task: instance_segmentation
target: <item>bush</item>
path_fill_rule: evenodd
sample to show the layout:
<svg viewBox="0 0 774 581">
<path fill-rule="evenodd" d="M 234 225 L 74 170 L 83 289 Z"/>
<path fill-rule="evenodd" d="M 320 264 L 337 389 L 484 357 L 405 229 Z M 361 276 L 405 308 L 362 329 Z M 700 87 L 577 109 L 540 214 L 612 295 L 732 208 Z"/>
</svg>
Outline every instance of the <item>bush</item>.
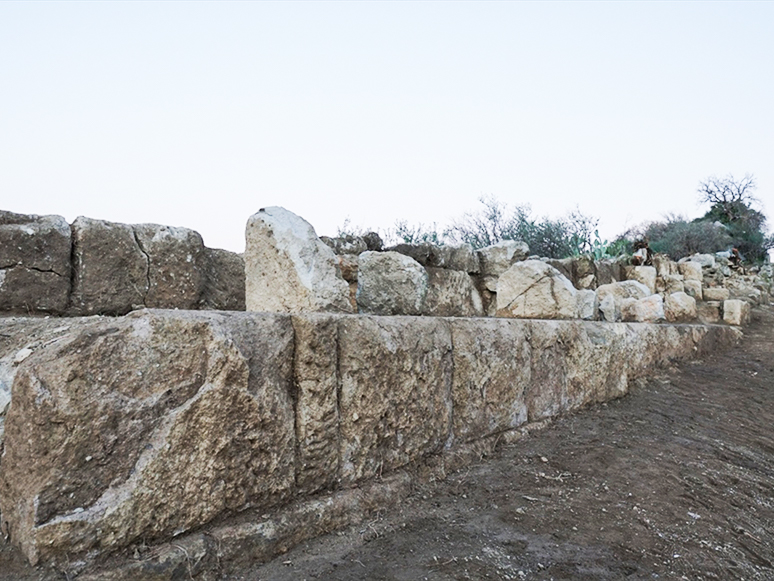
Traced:
<svg viewBox="0 0 774 581">
<path fill-rule="evenodd" d="M 670 215 L 662 222 L 652 222 L 638 228 L 630 230 L 621 237 L 630 242 L 639 239 L 647 239 L 652 252 L 666 254 L 674 260 L 697 253 L 714 253 L 728 248 L 731 240 L 728 229 L 721 224 L 706 220 L 687 221 L 683 216 Z"/>
</svg>

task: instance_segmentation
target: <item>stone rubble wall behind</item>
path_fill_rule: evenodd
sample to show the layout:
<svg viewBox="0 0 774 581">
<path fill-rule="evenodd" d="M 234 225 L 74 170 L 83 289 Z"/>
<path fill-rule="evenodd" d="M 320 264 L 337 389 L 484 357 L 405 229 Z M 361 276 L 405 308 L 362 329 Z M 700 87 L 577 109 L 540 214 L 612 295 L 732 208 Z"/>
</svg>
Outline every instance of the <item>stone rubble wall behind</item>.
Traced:
<svg viewBox="0 0 774 581">
<path fill-rule="evenodd" d="M 275 551 L 336 526 L 337 495 L 348 490 L 362 490 L 420 464 L 442 475 L 466 449 L 581 406 L 624 396 L 633 379 L 670 360 L 686 358 L 736 343 L 741 333 L 734 327 L 475 318 L 208 312 L 144 309 L 119 317 L 0 317 L 0 376 L 13 387 L 6 416 L 0 463 L 0 522 L 31 563 L 82 563 L 128 547 L 167 541 L 185 547 L 205 533 L 210 549 L 243 553 L 245 544 L 272 542 Z M 315 505 L 309 526 L 280 529 L 260 516 L 304 501 Z"/>
<path fill-rule="evenodd" d="M 78 217 L 71 226 L 62 217 L 26 215 L 0 211 L 0 312 L 23 314 L 82 315 L 101 314 L 120 315 L 141 307 L 192 309 L 245 310 L 244 259 L 240 254 L 205 247 L 199 234 L 189 229 L 150 224 L 130 225 Z"/>
</svg>

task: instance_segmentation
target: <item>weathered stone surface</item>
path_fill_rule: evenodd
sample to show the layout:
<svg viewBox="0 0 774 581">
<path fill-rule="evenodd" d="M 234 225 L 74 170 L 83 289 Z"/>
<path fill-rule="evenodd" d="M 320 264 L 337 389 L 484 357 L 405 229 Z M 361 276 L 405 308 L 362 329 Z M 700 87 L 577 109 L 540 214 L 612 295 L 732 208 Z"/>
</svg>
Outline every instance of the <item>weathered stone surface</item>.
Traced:
<svg viewBox="0 0 774 581">
<path fill-rule="evenodd" d="M 527 260 L 513 265 L 499 277 L 497 288 L 497 317 L 565 319 L 575 317 L 577 308 L 576 291 L 571 282 L 558 271 L 546 263 L 536 260 Z"/>
<path fill-rule="evenodd" d="M 351 483 L 396 469 L 426 454 L 440 451 L 450 435 L 451 425 L 452 344 L 449 323 L 441 318 L 369 317 L 341 317 L 339 332 L 341 475 L 343 483 Z"/>
<path fill-rule="evenodd" d="M 621 303 L 621 316 L 623 321 L 640 322 L 648 322 L 650 323 L 665 320 L 664 302 L 661 295 L 654 294 L 641 299 L 623 299 Z"/>
<path fill-rule="evenodd" d="M 730 292 L 728 289 L 720 287 L 709 287 L 704 289 L 703 290 L 703 300 L 708 301 L 724 301 L 730 298 Z"/>
<path fill-rule="evenodd" d="M 703 324 L 714 324 L 720 322 L 722 318 L 722 307 L 723 303 L 719 301 L 699 301 L 697 304 L 697 317 L 699 322 Z"/>
<path fill-rule="evenodd" d="M 297 446 L 296 465 L 296 483 L 300 493 L 311 493 L 334 487 L 339 476 L 339 415 L 337 393 L 339 380 L 338 367 L 338 317 L 324 314 L 304 314 L 291 317 L 295 334 L 294 373 L 297 392 L 296 399 L 296 421 L 295 426 Z"/>
<path fill-rule="evenodd" d="M 664 302 L 664 311 L 666 320 L 670 322 L 687 322 L 694 321 L 697 317 L 697 313 L 696 300 L 684 292 L 678 292 L 666 295 Z"/>
<path fill-rule="evenodd" d="M 338 237 L 333 237 L 321 236 L 320 240 L 327 245 L 338 255 L 358 255 L 363 252 L 369 250 L 367 243 L 361 236 L 345 235 Z"/>
<path fill-rule="evenodd" d="M 524 394 L 530 383 L 531 353 L 529 342 L 529 322 L 499 319 L 479 320 L 456 320 L 451 323 L 454 351 L 454 380 L 452 388 L 453 410 L 453 443 L 466 442 L 517 427 L 527 421 L 527 409 Z"/>
<path fill-rule="evenodd" d="M 704 300 L 703 297 L 703 286 L 701 281 L 693 280 L 684 280 L 683 282 L 684 292 L 698 301 Z"/>
<path fill-rule="evenodd" d="M 593 290 L 597 288 L 596 269 L 594 261 L 590 258 L 586 256 L 577 256 L 572 258 L 572 276 L 571 280 L 574 286 L 578 289 L 589 289 Z"/>
<path fill-rule="evenodd" d="M 482 299 L 470 276 L 466 272 L 430 267 L 426 269 L 428 274 L 428 292 L 422 308 L 422 314 L 430 316 L 459 317 L 480 317 L 484 315 Z"/>
<path fill-rule="evenodd" d="M 655 254 L 652 259 L 653 265 L 656 268 L 657 276 L 661 277 L 671 275 L 675 275 L 680 274 L 676 263 L 670 259 L 668 255 L 662 254 Z"/>
<path fill-rule="evenodd" d="M 685 292 L 683 277 L 679 275 L 669 275 L 657 276 L 656 281 L 656 292 L 664 294 L 670 294 L 680 292 Z"/>
<path fill-rule="evenodd" d="M 678 262 L 678 267 L 680 274 L 682 274 L 685 280 L 693 280 L 702 281 L 703 277 L 701 265 L 699 263 L 690 261 Z"/>
<path fill-rule="evenodd" d="M 429 243 L 419 244 L 400 244 L 387 249 L 411 257 L 424 267 L 434 267 L 460 271 L 473 274 L 480 272 L 480 261 L 478 255 L 471 245 L 467 244 L 453 245 L 437 245 Z"/>
<path fill-rule="evenodd" d="M 368 232 L 362 236 L 362 237 L 366 244 L 368 251 L 381 251 L 383 248 L 383 242 L 380 236 L 377 232 Z"/>
<path fill-rule="evenodd" d="M 597 318 L 598 305 L 597 302 L 596 291 L 590 290 L 578 290 L 576 297 L 577 302 L 576 317 L 583 320 L 593 320 Z"/>
<path fill-rule="evenodd" d="M 201 235 L 190 229 L 151 224 L 139 224 L 133 226 L 136 238 L 141 250 L 148 258 L 148 290 L 144 302 L 145 306 L 151 308 L 165 308 L 196 309 L 200 300 L 204 286 L 202 258 L 204 247 Z"/>
<path fill-rule="evenodd" d="M 0 210 L 0 311 L 24 313 L 47 312 L 61 315 L 66 309 L 69 301 L 71 268 L 70 260 L 71 248 L 71 230 L 64 218 L 57 216 L 40 216 L 16 214 Z"/>
<path fill-rule="evenodd" d="M 740 326 L 748 324 L 750 321 L 750 306 L 748 302 L 736 299 L 731 299 L 723 301 L 723 320 L 730 325 Z"/>
<path fill-rule="evenodd" d="M 491 276 L 498 277 L 511 267 L 515 263 L 526 259 L 530 250 L 525 242 L 507 240 L 478 250 L 481 264 L 481 273 L 483 277 Z"/>
<path fill-rule="evenodd" d="M 294 313 L 324 311 L 341 312 L 352 312 L 352 307 L 349 298 L 349 288 L 339 272 L 337 258 L 333 251 L 318 238 L 312 226 L 300 217 L 281 207 L 269 207 L 261 210 L 248 219 L 246 231 L 245 271 L 246 275 L 246 306 L 248 311 L 261 311 Z"/>
<path fill-rule="evenodd" d="M 293 336 L 289 318 L 279 316 L 201 313 L 178 311 L 139 311 L 121 320 L 99 320 L 35 351 L 20 364 L 13 384 L 13 400 L 6 418 L 5 451 L 0 468 L 0 509 L 14 539 L 31 562 L 71 558 L 98 547 L 102 550 L 121 547 L 139 538 L 163 538 L 199 526 L 224 513 L 238 511 L 250 506 L 271 506 L 288 497 L 294 482 L 293 404 L 291 399 Z"/>
<path fill-rule="evenodd" d="M 338 256 L 339 267 L 343 278 L 348 284 L 357 283 L 358 278 L 359 260 L 359 256 L 348 254 Z"/>
<path fill-rule="evenodd" d="M 544 262 L 551 266 L 557 270 L 570 281 L 573 281 L 573 258 L 565 258 L 563 259 L 544 259 Z"/>
<path fill-rule="evenodd" d="M 211 249 L 204 247 L 201 260 L 204 281 L 200 304 L 201 309 L 211 310 L 245 311 L 245 277 L 244 258 L 241 254 L 219 249 Z"/>
<path fill-rule="evenodd" d="M 656 293 L 656 269 L 651 266 L 628 266 L 624 268 L 624 273 L 627 280 L 634 280 L 643 284 L 648 288 L 651 294 Z"/>
<path fill-rule="evenodd" d="M 71 300 L 71 309 L 74 314 L 125 314 L 133 308 L 143 306 L 149 289 L 149 258 L 141 249 L 131 225 L 78 217 L 72 225 L 73 240 L 74 276 Z"/>
<path fill-rule="evenodd" d="M 701 254 L 697 253 L 688 257 L 683 258 L 678 261 L 678 263 L 682 263 L 691 262 L 695 263 L 702 267 L 712 268 L 716 266 L 716 260 L 714 255 L 710 254 Z"/>
<path fill-rule="evenodd" d="M 390 251 L 386 252 L 364 252 L 359 257 L 357 300 L 360 313 L 386 315 L 420 315 L 428 293 L 429 277 L 425 269 L 413 259 L 400 253 Z"/>
<path fill-rule="evenodd" d="M 631 280 L 628 280 L 599 286 L 596 291 L 597 301 L 604 320 L 612 322 L 621 320 L 621 304 L 624 299 L 641 299 L 651 294 L 649 289 L 643 284 L 637 281 Z"/>
<path fill-rule="evenodd" d="M 621 268 L 619 261 L 612 259 L 604 259 L 595 262 L 596 271 L 597 285 L 599 286 L 621 281 L 622 277 Z"/>
</svg>

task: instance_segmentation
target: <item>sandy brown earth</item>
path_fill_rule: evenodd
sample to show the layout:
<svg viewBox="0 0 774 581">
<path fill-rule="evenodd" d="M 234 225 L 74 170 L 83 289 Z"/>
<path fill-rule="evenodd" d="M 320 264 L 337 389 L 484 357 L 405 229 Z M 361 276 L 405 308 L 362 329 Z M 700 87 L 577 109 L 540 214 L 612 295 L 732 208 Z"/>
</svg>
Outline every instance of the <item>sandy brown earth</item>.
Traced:
<svg viewBox="0 0 774 581">
<path fill-rule="evenodd" d="M 703 579 L 774 580 L 774 310 L 759 309 L 739 348 L 668 369 L 647 381 L 639 381 L 626 398 L 564 417 L 440 483 L 425 485 L 399 506 L 373 516 L 369 522 L 307 542 L 275 560 L 225 580 L 401 580 L 532 579 L 536 580 Z M 51 572 L 32 572 L 10 548 L 0 545 L 0 580 L 56 578 Z"/>
</svg>

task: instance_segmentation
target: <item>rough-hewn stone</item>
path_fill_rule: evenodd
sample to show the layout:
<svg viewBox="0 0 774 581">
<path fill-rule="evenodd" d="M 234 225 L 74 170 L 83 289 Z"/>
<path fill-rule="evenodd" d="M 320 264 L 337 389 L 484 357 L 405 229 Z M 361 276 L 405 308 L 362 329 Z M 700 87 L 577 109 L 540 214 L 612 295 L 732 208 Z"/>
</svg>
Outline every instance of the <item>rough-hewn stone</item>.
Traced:
<svg viewBox="0 0 774 581">
<path fill-rule="evenodd" d="M 320 236 L 320 240 L 327 245 L 338 255 L 358 255 L 363 252 L 369 250 L 367 243 L 362 237 L 353 235 L 345 235 L 337 237 Z"/>
<path fill-rule="evenodd" d="M 63 217 L 26 215 L 0 211 L 0 310 L 27 314 L 38 312 L 61 314 L 66 310 L 69 301 L 71 269 L 70 257 L 71 251 L 71 230 Z"/>
<path fill-rule="evenodd" d="M 683 277 L 681 275 L 677 275 L 667 274 L 669 275 L 657 276 L 656 281 L 656 292 L 664 294 L 671 294 L 679 292 L 685 292 Z"/>
<path fill-rule="evenodd" d="M 621 304 L 624 299 L 641 299 L 651 294 L 649 289 L 643 284 L 637 281 L 631 280 L 628 280 L 599 286 L 596 291 L 597 301 L 604 320 L 611 322 L 621 320 Z"/>
<path fill-rule="evenodd" d="M 413 259 L 400 253 L 390 251 L 386 252 L 364 252 L 359 257 L 358 283 L 356 300 L 360 313 L 386 315 L 420 315 L 428 292 L 429 277 L 425 269 Z"/>
<path fill-rule="evenodd" d="M 349 287 L 342 277 L 338 268 L 338 261 L 333 251 L 318 238 L 312 226 L 302 218 L 281 207 L 270 207 L 262 209 L 248 220 L 246 231 L 245 269 L 246 277 L 246 306 L 248 311 L 260 311 L 294 313 L 323 311 L 342 312 L 352 312 L 352 307 L 349 298 Z"/>
<path fill-rule="evenodd" d="M 697 304 L 697 317 L 699 322 L 703 324 L 714 324 L 720 322 L 722 319 L 722 307 L 723 303 L 719 301 L 699 301 Z"/>
<path fill-rule="evenodd" d="M 677 292 L 666 295 L 664 302 L 664 312 L 666 320 L 670 322 L 687 322 L 694 321 L 697 317 L 696 300 L 684 292 Z"/>
<path fill-rule="evenodd" d="M 655 294 L 639 299 L 624 299 L 621 303 L 621 316 L 623 321 L 638 322 L 647 322 L 651 323 L 664 320 L 665 316 L 663 296 Z"/>
<path fill-rule="evenodd" d="M 575 317 L 577 307 L 576 290 L 570 281 L 550 265 L 538 260 L 527 260 L 513 265 L 499 277 L 497 288 L 497 317 L 534 318 L 563 319 Z"/>
<path fill-rule="evenodd" d="M 530 329 L 529 322 L 503 319 L 479 320 L 456 320 L 451 323 L 454 348 L 454 380 L 452 388 L 453 410 L 453 443 L 466 442 L 517 427 L 527 421 L 527 409 L 524 394 L 530 383 L 531 352 L 528 337 Z"/>
<path fill-rule="evenodd" d="M 6 419 L 5 452 L 0 469 L 0 509 L 14 539 L 31 562 L 72 557 L 98 547 L 121 547 L 138 538 L 168 537 L 206 523 L 217 516 L 252 506 L 271 506 L 291 494 L 294 477 L 293 410 L 291 397 L 292 329 L 288 317 L 237 314 L 221 315 L 176 311 L 140 311 L 121 320 L 99 320 L 32 353 L 20 365 L 14 381 L 12 402 Z M 231 316 L 227 331 L 218 323 Z"/>
<path fill-rule="evenodd" d="M 701 281 L 693 280 L 684 280 L 683 282 L 684 292 L 698 301 L 704 300 L 703 297 L 703 286 Z"/>
<path fill-rule="evenodd" d="M 478 254 L 481 262 L 481 275 L 485 277 L 491 276 L 498 277 L 511 267 L 515 263 L 526 259 L 530 250 L 525 242 L 506 240 L 493 245 L 488 246 L 478 250 Z"/>
<path fill-rule="evenodd" d="M 244 257 L 239 254 L 225 250 L 208 248 L 204 247 L 201 260 L 204 279 L 200 308 L 211 310 L 245 311 L 245 278 Z"/>
<path fill-rule="evenodd" d="M 583 320 L 593 320 L 597 318 L 597 314 L 598 308 L 596 292 L 593 290 L 578 290 L 576 297 L 577 304 L 576 317 Z"/>
<path fill-rule="evenodd" d="M 627 280 L 633 280 L 644 284 L 649 290 L 651 295 L 656 292 L 656 269 L 651 266 L 628 266 L 624 268 L 624 273 Z"/>
<path fill-rule="evenodd" d="M 703 300 L 708 301 L 724 301 L 730 298 L 730 292 L 728 289 L 721 287 L 710 287 L 703 289 Z"/>
<path fill-rule="evenodd" d="M 79 216 L 72 225 L 73 240 L 74 276 L 71 300 L 71 309 L 74 314 L 125 314 L 135 307 L 143 306 L 150 287 L 149 274 L 149 259 L 139 246 L 133 227 L 127 224 L 114 223 Z"/>
<path fill-rule="evenodd" d="M 729 299 L 724 301 L 723 302 L 723 320 L 727 323 L 731 325 L 739 326 L 748 324 L 750 320 L 750 306 L 748 302 L 736 299 Z"/>
<path fill-rule="evenodd" d="M 340 453 L 342 482 L 351 483 L 396 469 L 428 453 L 440 451 L 450 435 L 451 423 L 452 344 L 449 323 L 442 318 L 374 317 L 343 317 L 339 323 L 340 383 L 339 405 L 341 446 Z"/>
<path fill-rule="evenodd" d="M 685 262 L 679 262 L 678 267 L 680 274 L 682 274 L 685 280 L 693 280 L 702 281 L 703 279 L 702 268 L 700 264 L 696 262 L 689 261 Z"/>
<path fill-rule="evenodd" d="M 422 314 L 430 316 L 466 317 L 480 317 L 484 314 L 481 296 L 467 272 L 430 267 L 426 269 L 428 274 L 428 292 L 422 308 Z"/>
<path fill-rule="evenodd" d="M 202 256 L 204 249 L 202 238 L 198 233 L 190 229 L 152 224 L 139 224 L 133 226 L 136 238 L 141 250 L 148 257 L 148 290 L 144 300 L 144 306 L 151 308 L 167 308 L 194 309 L 198 306 L 204 287 L 204 277 Z"/>
<path fill-rule="evenodd" d="M 612 259 L 604 259 L 596 262 L 596 270 L 597 286 L 619 282 L 622 278 L 620 261 Z"/>
</svg>

